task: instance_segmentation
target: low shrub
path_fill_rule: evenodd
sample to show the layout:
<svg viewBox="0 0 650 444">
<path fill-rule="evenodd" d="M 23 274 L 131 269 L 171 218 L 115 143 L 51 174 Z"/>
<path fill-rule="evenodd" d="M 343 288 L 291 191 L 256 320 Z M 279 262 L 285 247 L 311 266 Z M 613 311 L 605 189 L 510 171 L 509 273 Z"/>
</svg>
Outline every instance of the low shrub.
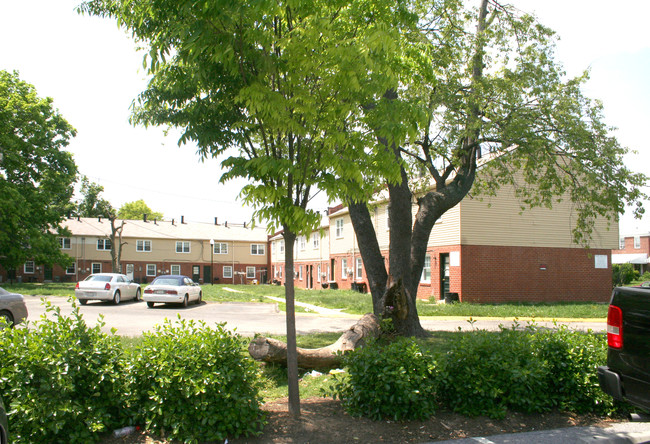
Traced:
<svg viewBox="0 0 650 444">
<path fill-rule="evenodd" d="M 363 416 L 378 420 L 385 418 L 402 419 L 422 419 L 430 417 L 435 412 L 436 400 L 436 365 L 432 357 L 423 354 L 417 343 L 413 339 L 399 338 L 394 342 L 390 343 L 375 341 L 344 356 L 344 362 L 348 373 L 341 376 L 336 376 L 333 384 L 327 394 L 340 399 L 346 411 L 354 416 Z"/>
<path fill-rule="evenodd" d="M 48 318 L 43 318 L 27 327 L 0 330 L 0 353 L 2 364 L 0 371 L 0 392 L 7 407 L 13 443 L 50 443 L 54 442 L 85 443 L 97 441 L 101 434 L 123 423 L 124 417 L 129 414 L 124 402 L 124 375 L 122 350 L 119 339 L 114 335 L 107 335 L 101 331 L 102 322 L 91 328 L 86 325 L 75 302 L 70 299 L 73 309 L 70 317 L 62 316 L 59 308 L 45 301 Z"/>
<path fill-rule="evenodd" d="M 168 438 L 186 441 L 222 441 L 228 437 L 253 434 L 260 431 L 265 419 L 260 409 L 260 387 L 258 366 L 245 352 L 243 339 L 223 328 L 225 324 L 218 324 L 213 328 L 208 328 L 205 323 L 182 320 L 178 320 L 173 324 L 168 320 L 151 333 L 144 333 L 142 342 L 133 349 L 128 367 L 131 384 L 131 403 L 138 412 L 138 421 L 144 423 L 147 429 L 165 433 Z"/>
</svg>

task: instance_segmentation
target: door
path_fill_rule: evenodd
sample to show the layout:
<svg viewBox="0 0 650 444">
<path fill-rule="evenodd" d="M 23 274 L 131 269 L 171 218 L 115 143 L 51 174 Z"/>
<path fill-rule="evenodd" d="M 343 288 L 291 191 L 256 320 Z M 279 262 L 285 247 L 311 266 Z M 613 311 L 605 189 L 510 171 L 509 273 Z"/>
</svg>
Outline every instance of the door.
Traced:
<svg viewBox="0 0 650 444">
<path fill-rule="evenodd" d="M 51 266 L 44 266 L 44 280 L 47 281 L 52 281 L 53 274 L 53 270 Z"/>
<path fill-rule="evenodd" d="M 193 281 L 198 283 L 200 278 L 200 268 L 198 265 L 194 265 L 193 267 L 192 265 L 192 279 Z"/>
<path fill-rule="evenodd" d="M 134 280 L 134 264 L 126 264 L 126 275 L 130 280 Z"/>
<path fill-rule="evenodd" d="M 212 270 L 211 266 L 204 265 L 203 269 L 204 279 L 204 283 L 208 283 L 212 284 L 213 283 L 212 274 Z"/>
<path fill-rule="evenodd" d="M 444 253 L 440 255 L 440 299 L 444 299 L 445 295 L 449 292 L 450 286 L 450 275 L 449 271 L 450 267 L 450 258 L 449 253 Z"/>
<path fill-rule="evenodd" d="M 335 259 L 331 259 L 330 274 L 330 281 L 335 281 Z"/>
<path fill-rule="evenodd" d="M 311 289 L 312 287 L 313 289 L 313 265 L 307 265 L 307 288 Z"/>
</svg>

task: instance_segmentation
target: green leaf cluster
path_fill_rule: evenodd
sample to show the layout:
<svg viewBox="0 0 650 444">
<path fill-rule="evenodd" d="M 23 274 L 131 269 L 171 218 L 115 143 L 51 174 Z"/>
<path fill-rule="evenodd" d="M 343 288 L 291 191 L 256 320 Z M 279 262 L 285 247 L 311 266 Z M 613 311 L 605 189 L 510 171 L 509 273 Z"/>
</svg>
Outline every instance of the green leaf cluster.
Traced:
<svg viewBox="0 0 650 444">
<path fill-rule="evenodd" d="M 335 375 L 334 381 L 327 393 L 341 400 L 347 412 L 355 416 L 362 416 L 377 420 L 391 418 L 395 420 L 424 419 L 432 416 L 438 403 L 436 394 L 437 386 L 436 380 L 438 369 L 434 359 L 422 351 L 413 338 L 399 338 L 391 343 L 377 341 L 344 356 L 344 363 L 347 373 L 343 376 Z"/>
<path fill-rule="evenodd" d="M 260 409 L 260 377 L 257 365 L 245 352 L 244 341 L 238 336 L 225 329 L 225 324 L 218 324 L 212 329 L 203 324 L 184 320 L 174 322 L 167 320 L 153 332 L 143 334 L 143 339 L 133 351 L 126 367 L 130 390 L 129 397 L 131 406 L 136 412 L 136 423 L 144 423 L 148 430 L 163 432 L 170 438 L 188 442 L 221 441 L 229 437 L 254 434 L 260 431 L 265 419 Z"/>
<path fill-rule="evenodd" d="M 18 73 L 0 70 L 0 252 L 0 265 L 9 270 L 14 269 L 28 260 L 33 260 L 37 263 L 51 265 L 55 263 L 66 265 L 72 260 L 61 252 L 57 239 L 62 221 L 68 208 L 74 191 L 73 186 L 76 179 L 77 169 L 70 152 L 63 151 L 77 131 L 54 108 L 52 99 L 39 97 L 34 87 L 20 79 Z"/>
<path fill-rule="evenodd" d="M 126 386 L 126 373 L 123 354 L 119 339 L 114 335 L 108 335 L 101 332 L 102 322 L 91 328 L 86 325 L 77 305 L 71 300 L 73 311 L 69 317 L 61 315 L 59 308 L 46 301 L 47 317 L 24 328 L 0 329 L 0 353 L 2 360 L 0 371 L 0 392 L 8 412 L 12 441 L 17 444 L 24 443 L 50 443 L 54 442 L 85 443 L 97 441 L 100 435 L 122 425 L 130 416 L 125 400 Z"/>
</svg>

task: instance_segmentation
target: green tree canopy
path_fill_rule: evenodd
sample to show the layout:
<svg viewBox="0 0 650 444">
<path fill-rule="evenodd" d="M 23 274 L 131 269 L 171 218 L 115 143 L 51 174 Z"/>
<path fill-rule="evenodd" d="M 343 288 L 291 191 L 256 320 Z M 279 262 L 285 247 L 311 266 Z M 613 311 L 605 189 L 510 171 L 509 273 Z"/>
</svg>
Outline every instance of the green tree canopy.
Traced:
<svg viewBox="0 0 650 444">
<path fill-rule="evenodd" d="M 14 269 L 28 260 L 50 265 L 56 263 L 64 265 L 71 259 L 61 252 L 56 234 L 66 234 L 60 231 L 60 226 L 73 195 L 77 169 L 71 154 L 64 149 L 76 132 L 54 107 L 52 99 L 39 97 L 34 87 L 20 79 L 17 72 L 0 71 L 0 264 L 7 269 Z"/>
<path fill-rule="evenodd" d="M 143 219 L 145 214 L 149 220 L 157 219 L 162 221 L 164 217 L 162 213 L 152 211 L 145 202 L 145 201 L 141 199 L 136 201 L 124 203 L 117 212 L 117 216 L 119 219 L 138 220 Z"/>
<path fill-rule="evenodd" d="M 115 209 L 111 204 L 100 195 L 104 190 L 103 186 L 90 181 L 85 175 L 81 179 L 80 193 L 82 197 L 78 202 L 76 208 L 77 214 L 82 217 L 104 217 L 109 218 L 115 216 Z"/>
</svg>

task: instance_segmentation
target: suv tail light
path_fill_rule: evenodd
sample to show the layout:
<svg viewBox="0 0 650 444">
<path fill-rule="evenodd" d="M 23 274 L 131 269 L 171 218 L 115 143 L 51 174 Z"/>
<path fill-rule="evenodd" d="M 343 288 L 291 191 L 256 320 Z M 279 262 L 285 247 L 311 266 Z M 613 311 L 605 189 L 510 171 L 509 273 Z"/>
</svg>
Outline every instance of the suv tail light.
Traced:
<svg viewBox="0 0 650 444">
<path fill-rule="evenodd" d="M 110 290 L 111 288 L 111 287 L 110 283 L 106 283 L 104 289 L 105 290 Z"/>
<path fill-rule="evenodd" d="M 608 310 L 607 323 L 607 334 L 608 346 L 615 349 L 621 349 L 623 346 L 623 330 L 622 319 L 623 321 L 622 311 L 618 306 L 610 305 Z"/>
<path fill-rule="evenodd" d="M 75 289 L 79 289 L 79 282 L 77 282 L 75 286 Z"/>
</svg>

